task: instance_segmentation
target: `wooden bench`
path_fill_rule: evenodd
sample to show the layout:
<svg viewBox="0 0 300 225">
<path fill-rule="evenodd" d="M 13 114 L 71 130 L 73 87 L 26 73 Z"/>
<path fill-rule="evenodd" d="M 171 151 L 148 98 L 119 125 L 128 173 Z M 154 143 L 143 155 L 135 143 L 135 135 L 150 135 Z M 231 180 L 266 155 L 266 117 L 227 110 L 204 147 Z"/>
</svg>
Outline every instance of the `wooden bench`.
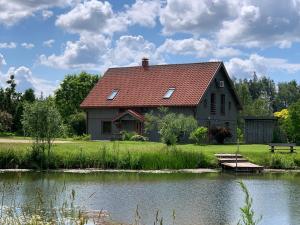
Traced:
<svg viewBox="0 0 300 225">
<path fill-rule="evenodd" d="M 274 153 L 276 149 L 277 150 L 290 150 L 291 153 L 293 153 L 295 149 L 296 145 L 295 143 L 271 143 L 269 144 L 270 148 L 270 151 Z M 280 148 L 277 148 L 278 147 Z"/>
</svg>

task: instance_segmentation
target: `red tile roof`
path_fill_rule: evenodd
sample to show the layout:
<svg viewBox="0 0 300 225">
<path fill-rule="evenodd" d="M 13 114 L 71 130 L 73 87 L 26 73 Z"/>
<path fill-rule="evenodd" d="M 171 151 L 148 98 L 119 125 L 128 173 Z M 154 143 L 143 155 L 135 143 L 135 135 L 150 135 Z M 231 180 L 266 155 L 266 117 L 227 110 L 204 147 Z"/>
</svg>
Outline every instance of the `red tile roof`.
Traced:
<svg viewBox="0 0 300 225">
<path fill-rule="evenodd" d="M 164 65 L 150 65 L 146 70 L 141 66 L 132 67 L 112 68 L 108 69 L 104 75 L 90 92 L 81 105 L 82 108 L 113 107 L 139 107 L 146 106 L 150 107 L 161 106 L 194 106 L 198 104 L 218 69 L 222 65 L 222 62 L 208 62 L 206 63 L 176 64 Z M 163 97 L 169 88 L 175 88 L 173 95 L 168 99 L 164 99 Z M 107 98 L 115 88 L 119 92 L 113 100 L 107 100 Z"/>
</svg>

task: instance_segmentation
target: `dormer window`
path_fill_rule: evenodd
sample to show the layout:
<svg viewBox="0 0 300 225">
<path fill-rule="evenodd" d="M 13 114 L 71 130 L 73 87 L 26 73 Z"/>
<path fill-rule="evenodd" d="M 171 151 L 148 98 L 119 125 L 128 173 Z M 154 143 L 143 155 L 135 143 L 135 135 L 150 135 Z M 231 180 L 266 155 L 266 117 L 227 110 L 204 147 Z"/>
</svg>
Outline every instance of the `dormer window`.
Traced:
<svg viewBox="0 0 300 225">
<path fill-rule="evenodd" d="M 163 98 L 165 99 L 169 99 L 171 97 L 175 90 L 175 88 L 169 88 L 165 94 Z"/>
<path fill-rule="evenodd" d="M 115 90 L 112 90 L 111 94 L 107 97 L 107 100 L 113 100 L 116 96 L 118 94 L 118 90 L 117 89 L 113 89 Z"/>
</svg>

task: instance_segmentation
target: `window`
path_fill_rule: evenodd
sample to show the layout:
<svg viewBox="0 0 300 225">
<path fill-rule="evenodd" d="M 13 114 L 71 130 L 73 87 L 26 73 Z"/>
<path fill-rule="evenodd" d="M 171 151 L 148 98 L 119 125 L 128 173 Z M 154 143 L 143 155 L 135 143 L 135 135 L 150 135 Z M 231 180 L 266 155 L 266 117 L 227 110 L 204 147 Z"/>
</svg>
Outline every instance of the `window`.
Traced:
<svg viewBox="0 0 300 225">
<path fill-rule="evenodd" d="M 216 96 L 213 92 L 211 95 L 210 104 L 210 111 L 212 115 L 216 114 Z"/>
<path fill-rule="evenodd" d="M 111 93 L 107 98 L 107 100 L 113 100 L 116 96 L 118 94 L 118 90 L 114 89 L 114 91 L 113 89 Z"/>
<path fill-rule="evenodd" d="M 167 92 L 165 94 L 163 98 L 167 99 L 170 98 L 175 90 L 175 88 L 169 88 Z"/>
<path fill-rule="evenodd" d="M 229 101 L 228 106 L 229 112 L 231 109 L 231 101 Z"/>
<path fill-rule="evenodd" d="M 111 134 L 112 126 L 112 122 L 110 121 L 102 121 L 102 134 L 106 135 Z"/>
<path fill-rule="evenodd" d="M 225 115 L 225 94 L 222 94 L 221 97 L 221 114 L 224 115 Z"/>
</svg>

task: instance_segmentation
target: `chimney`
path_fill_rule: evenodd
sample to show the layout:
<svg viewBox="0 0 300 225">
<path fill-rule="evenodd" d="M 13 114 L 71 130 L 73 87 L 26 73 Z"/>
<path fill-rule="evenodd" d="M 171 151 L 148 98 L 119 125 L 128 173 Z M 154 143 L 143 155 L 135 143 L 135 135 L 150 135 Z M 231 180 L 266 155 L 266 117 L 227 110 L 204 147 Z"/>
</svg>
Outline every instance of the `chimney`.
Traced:
<svg viewBox="0 0 300 225">
<path fill-rule="evenodd" d="M 145 69 L 147 69 L 149 65 L 149 59 L 145 57 L 143 58 L 142 59 L 142 67 Z"/>
</svg>

